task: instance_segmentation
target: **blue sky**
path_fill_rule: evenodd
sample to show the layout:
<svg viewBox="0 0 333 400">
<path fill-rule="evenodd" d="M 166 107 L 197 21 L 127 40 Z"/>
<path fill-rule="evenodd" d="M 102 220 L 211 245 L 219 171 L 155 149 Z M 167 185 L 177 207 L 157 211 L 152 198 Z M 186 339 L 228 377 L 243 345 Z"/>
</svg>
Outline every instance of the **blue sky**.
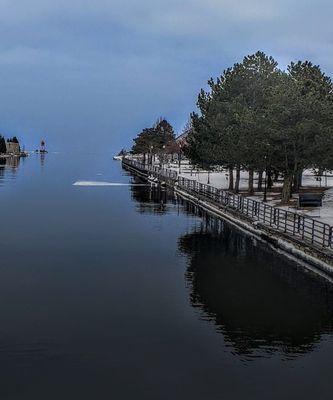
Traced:
<svg viewBox="0 0 333 400">
<path fill-rule="evenodd" d="M 197 94 L 209 78 L 218 76 L 225 68 L 242 59 L 244 55 L 261 50 L 275 57 L 283 69 L 291 61 L 306 58 L 320 65 L 328 75 L 333 74 L 333 26 L 331 22 L 332 4 L 326 0 L 309 1 L 305 0 L 184 0 L 178 1 L 138 0 L 0 0 L 0 130 L 6 135 L 18 135 L 28 148 L 34 148 L 43 136 L 51 149 L 61 150 L 68 146 L 73 149 L 117 150 L 131 145 L 131 138 L 144 127 L 150 125 L 160 116 L 166 117 L 179 131 L 195 107 Z"/>
</svg>

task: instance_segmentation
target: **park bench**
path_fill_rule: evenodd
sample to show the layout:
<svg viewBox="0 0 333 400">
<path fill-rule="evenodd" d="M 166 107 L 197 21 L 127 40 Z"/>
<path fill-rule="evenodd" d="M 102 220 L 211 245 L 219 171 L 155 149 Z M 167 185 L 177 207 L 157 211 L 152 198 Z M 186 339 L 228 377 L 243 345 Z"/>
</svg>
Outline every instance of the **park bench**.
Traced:
<svg viewBox="0 0 333 400">
<path fill-rule="evenodd" d="M 301 207 L 321 207 L 322 205 L 322 199 L 323 195 L 320 193 L 300 193 L 299 195 L 299 199 L 298 206 Z"/>
</svg>

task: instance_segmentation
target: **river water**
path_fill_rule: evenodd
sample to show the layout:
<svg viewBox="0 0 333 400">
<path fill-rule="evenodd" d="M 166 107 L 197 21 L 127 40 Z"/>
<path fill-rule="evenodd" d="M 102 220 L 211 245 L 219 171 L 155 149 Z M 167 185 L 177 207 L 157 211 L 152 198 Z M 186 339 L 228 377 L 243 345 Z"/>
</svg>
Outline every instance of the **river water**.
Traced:
<svg viewBox="0 0 333 400">
<path fill-rule="evenodd" d="M 0 165 L 1 240 L 0 245 L 0 399 L 192 399 L 331 399 L 333 387 L 331 363 L 333 352 L 333 291 L 331 285 L 316 275 L 272 252 L 269 248 L 222 222 L 211 218 L 185 202 L 178 201 L 172 193 L 153 188 L 122 170 L 120 164 L 104 154 L 50 154 L 43 156 L 33 155 L 16 163 L 12 159 Z M 100 182 L 123 183 L 118 186 L 104 185 Z"/>
</svg>

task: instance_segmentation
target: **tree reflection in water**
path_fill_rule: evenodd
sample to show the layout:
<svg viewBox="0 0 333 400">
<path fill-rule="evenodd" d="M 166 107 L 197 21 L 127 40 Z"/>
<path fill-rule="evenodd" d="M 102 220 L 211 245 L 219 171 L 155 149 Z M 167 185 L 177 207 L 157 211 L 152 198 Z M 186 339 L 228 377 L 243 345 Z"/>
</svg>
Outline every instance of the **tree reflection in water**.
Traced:
<svg viewBox="0 0 333 400">
<path fill-rule="evenodd" d="M 204 316 L 215 322 L 228 344 L 232 345 L 236 354 L 253 357 L 271 354 L 279 351 L 289 358 L 312 350 L 324 334 L 332 334 L 333 308 L 333 292 L 330 284 L 317 276 L 304 272 L 303 267 L 298 267 L 293 263 L 278 255 L 263 244 L 259 243 L 219 220 L 202 212 L 203 223 L 192 232 L 179 238 L 179 249 L 188 257 L 187 280 L 190 285 L 190 300 L 192 305 L 204 312 Z M 198 209 L 188 204 L 184 206 L 187 212 L 196 213 Z"/>
<path fill-rule="evenodd" d="M 188 263 L 186 278 L 190 288 L 190 304 L 199 310 L 202 318 L 213 321 L 234 353 L 247 359 L 281 353 L 287 358 L 293 358 L 310 351 L 321 341 L 323 335 L 333 333 L 333 290 L 332 285 L 317 275 L 279 255 L 268 246 L 242 233 L 221 220 L 212 216 L 190 203 L 181 199 L 177 200 L 172 192 L 158 187 L 135 186 L 131 187 L 132 198 L 136 200 L 139 213 L 163 214 L 176 207 L 186 214 L 200 216 L 200 221 L 192 231 L 179 238 L 179 250 L 187 256 Z M 147 183 L 143 179 L 133 178 L 133 183 Z"/>
<path fill-rule="evenodd" d="M 15 156 L 12 157 L 0 157 L 0 187 L 3 183 L 3 182 L 6 178 L 9 179 L 15 179 L 17 170 L 19 167 L 22 158 Z"/>
<path fill-rule="evenodd" d="M 131 194 L 132 199 L 136 201 L 137 205 L 137 210 L 139 213 L 160 214 L 164 214 L 168 212 L 172 206 L 176 202 L 175 198 L 170 190 L 162 187 L 159 185 L 155 185 L 147 184 L 147 180 L 144 180 L 137 177 L 133 177 L 132 180 L 133 185 L 130 186 Z"/>
</svg>

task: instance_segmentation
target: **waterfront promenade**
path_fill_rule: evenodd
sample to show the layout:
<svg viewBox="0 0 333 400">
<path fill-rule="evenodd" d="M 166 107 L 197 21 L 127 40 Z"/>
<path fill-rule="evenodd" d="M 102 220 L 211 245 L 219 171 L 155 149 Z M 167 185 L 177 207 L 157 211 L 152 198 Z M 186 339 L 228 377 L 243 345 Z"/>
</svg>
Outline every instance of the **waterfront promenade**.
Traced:
<svg viewBox="0 0 333 400">
<path fill-rule="evenodd" d="M 198 204 L 223 218 L 230 220 L 237 225 L 248 232 L 264 239 L 287 252 L 305 261 L 316 264 L 329 273 L 333 273 L 333 227 L 327 224 L 305 215 L 270 205 L 258 200 L 229 192 L 201 182 L 195 179 L 190 179 L 178 174 L 175 170 L 158 166 L 143 164 L 138 161 L 124 158 L 123 162 L 124 168 L 129 168 L 155 182 L 166 184 L 175 189 L 177 193 Z"/>
</svg>

